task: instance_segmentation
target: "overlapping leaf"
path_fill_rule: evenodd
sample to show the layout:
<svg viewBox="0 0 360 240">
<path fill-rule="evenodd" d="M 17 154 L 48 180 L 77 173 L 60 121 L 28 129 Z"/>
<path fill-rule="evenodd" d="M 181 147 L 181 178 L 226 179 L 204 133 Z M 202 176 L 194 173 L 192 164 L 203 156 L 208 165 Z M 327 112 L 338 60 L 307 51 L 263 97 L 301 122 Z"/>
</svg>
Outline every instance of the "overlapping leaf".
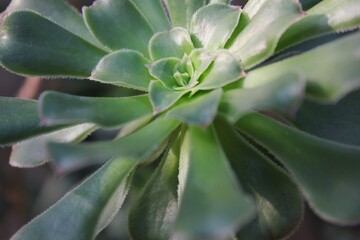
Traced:
<svg viewBox="0 0 360 240">
<path fill-rule="evenodd" d="M 360 57 L 360 33 L 355 33 L 333 42 L 324 45 L 306 53 L 260 68 L 250 72 L 244 83 L 245 88 L 257 86 L 273 80 L 286 73 L 293 71 L 300 73 L 308 81 L 307 86 L 307 95 L 317 99 L 336 101 L 350 91 L 360 85 Z"/>
<path fill-rule="evenodd" d="M 265 60 L 273 54 L 280 38 L 287 28 L 290 26 L 300 18 L 302 13 L 299 3 L 294 0 L 285 0 L 263 1 L 255 0 L 249 3 L 256 5 L 256 8 L 251 11 L 255 11 L 259 6 L 258 10 L 249 23 L 237 36 L 228 43 L 229 50 L 237 56 L 243 63 L 246 68 L 252 67 Z"/>
<path fill-rule="evenodd" d="M 12 152 L 10 158 L 10 164 L 15 167 L 29 168 L 30 167 L 36 167 L 46 163 L 50 160 L 48 155 L 47 148 L 47 143 L 50 142 L 68 143 L 71 142 L 75 143 L 81 141 L 97 128 L 92 124 L 83 124 L 76 126 L 67 128 L 49 133 L 34 137 L 19 143 L 15 144 L 12 148 Z M 33 150 L 36 149 L 36 151 Z"/>
<path fill-rule="evenodd" d="M 31 11 L 17 11 L 6 17 L 3 23 L 0 34 L 0 60 L 2 65 L 11 71 L 26 75 L 37 76 L 45 76 L 49 77 L 54 76 L 73 77 L 84 78 L 89 77 L 92 70 L 98 62 L 106 53 L 88 42 L 35 12 Z"/>
<path fill-rule="evenodd" d="M 324 0 L 308 11 L 306 17 L 293 25 L 287 30 L 281 38 L 277 47 L 277 51 L 280 51 L 288 47 L 311 38 L 317 37 L 324 34 L 334 32 L 341 32 L 351 30 L 360 27 L 360 3 L 356 0 L 347 0 L 343 1 L 333 0 Z"/>
<path fill-rule="evenodd" d="M 180 204 L 179 215 L 176 224 L 178 233 L 185 239 L 214 238 L 223 238 L 230 235 L 237 227 L 247 223 L 252 219 L 255 212 L 255 207 L 252 202 L 246 194 L 242 192 L 237 183 L 219 143 L 212 127 L 202 130 L 196 127 L 190 127 L 185 135 L 180 155 L 179 192 Z"/>
<path fill-rule="evenodd" d="M 89 28 L 97 39 L 106 46 L 112 50 L 116 50 L 125 48 L 137 50 L 141 52 L 147 57 L 147 44 L 154 33 L 146 19 L 144 17 L 130 0 L 97 0 L 93 5 L 83 10 L 85 21 Z"/>
<path fill-rule="evenodd" d="M 161 152 L 168 137 L 171 133 L 179 124 L 177 120 L 170 120 L 164 121 L 163 118 L 159 118 L 144 127 L 122 138 L 112 141 L 103 141 L 94 143 L 72 144 L 67 144 L 51 143 L 49 146 L 49 151 L 59 171 L 65 171 L 75 169 L 81 166 L 103 163 L 103 162 L 115 157 L 121 157 L 127 159 L 133 159 L 133 161 L 139 162 L 150 159 L 153 155 L 158 156 Z"/>
<path fill-rule="evenodd" d="M 303 206 L 303 200 L 301 194 L 296 185 L 288 175 L 274 164 L 257 150 L 245 141 L 234 128 L 223 121 L 218 120 L 216 125 L 218 134 L 225 152 L 239 180 L 247 191 L 253 194 L 258 206 L 258 215 L 256 219 L 238 232 L 238 239 L 264 240 L 283 239 L 296 229 L 302 218 Z"/>
<path fill-rule="evenodd" d="M 65 127 L 67 127 L 63 125 L 48 127 L 41 125 L 40 120 L 37 109 L 37 102 L 32 100 L 17 99 L 13 98 L 0 97 L 0 145 L 5 145 L 15 143 L 22 140 L 35 136 L 42 134 L 60 129 Z"/>
<path fill-rule="evenodd" d="M 152 108 L 147 96 L 146 95 L 122 98 L 105 98 L 81 97 L 53 92 L 47 92 L 42 95 L 40 101 L 40 109 L 42 117 L 42 121 L 48 125 L 60 124 L 94 123 L 103 127 L 119 127 L 123 125 L 142 118 L 146 118 L 152 115 Z"/>
<path fill-rule="evenodd" d="M 90 79 L 101 82 L 106 83 L 132 88 L 144 91 L 148 91 L 147 90 L 151 77 L 145 64 L 149 64 L 148 60 L 140 53 L 136 51 L 132 50 L 119 50 L 107 55 L 98 63 L 96 67 L 92 72 Z"/>
<path fill-rule="evenodd" d="M 94 239 L 97 234 L 105 227 L 114 216 L 121 206 L 127 193 L 129 185 L 129 176 L 136 165 L 136 161 L 123 158 L 119 158 L 109 162 L 105 165 L 76 188 L 68 193 L 52 207 L 37 217 L 18 231 L 10 240 L 39 239 L 49 239 L 60 238 L 64 240 L 72 240 L 70 239 L 85 240 Z"/>
<path fill-rule="evenodd" d="M 266 110 L 277 111 L 284 114 L 293 115 L 300 104 L 304 93 L 305 87 L 304 82 L 299 74 L 289 73 L 279 77 L 277 80 L 259 87 L 248 89 L 235 89 L 226 91 L 222 97 L 219 112 L 231 122 L 234 123 L 241 117 L 254 110 Z"/>
<path fill-rule="evenodd" d="M 270 119 L 259 114 L 251 114 L 240 119 L 236 126 L 243 132 L 267 148 L 277 159 L 281 161 L 290 172 L 303 192 L 309 203 L 316 213 L 325 219 L 334 223 L 349 224 L 360 223 L 360 191 L 358 187 L 360 180 L 360 175 L 358 174 L 360 170 L 360 148 L 344 145 L 315 137 Z"/>
</svg>

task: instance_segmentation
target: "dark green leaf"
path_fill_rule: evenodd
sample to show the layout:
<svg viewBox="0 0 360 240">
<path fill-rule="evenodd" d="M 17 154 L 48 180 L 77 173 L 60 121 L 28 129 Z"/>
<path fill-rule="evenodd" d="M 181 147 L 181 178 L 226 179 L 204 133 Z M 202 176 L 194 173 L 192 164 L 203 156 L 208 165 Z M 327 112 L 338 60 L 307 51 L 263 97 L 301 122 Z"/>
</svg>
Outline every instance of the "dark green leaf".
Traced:
<svg viewBox="0 0 360 240">
<path fill-rule="evenodd" d="M 85 161 L 88 165 L 102 163 L 112 158 L 119 157 L 130 159 L 137 162 L 148 160 L 153 160 L 152 156 L 157 156 L 162 150 L 167 139 L 170 134 L 178 125 L 178 121 L 172 120 L 165 120 L 162 118 L 158 118 L 141 129 L 140 129 L 122 138 L 111 141 L 102 141 L 94 143 L 74 144 L 67 144 L 51 143 L 49 146 L 49 152 L 53 159 L 59 171 L 73 170 L 77 166 L 83 166 Z"/>
<path fill-rule="evenodd" d="M 238 121 L 237 127 L 242 131 L 266 147 L 277 159 L 281 161 L 290 172 L 295 179 L 297 184 L 302 190 L 310 205 L 319 216 L 331 222 L 343 224 L 352 224 L 360 222 L 360 190 L 359 186 L 360 182 L 360 148 L 351 147 L 315 137 L 270 119 L 259 114 L 249 114 Z"/>
<path fill-rule="evenodd" d="M 180 204 L 179 215 L 176 224 L 177 233 L 184 239 L 215 239 L 224 238 L 239 227 L 247 223 L 254 218 L 255 210 L 255 206 L 248 196 L 242 192 L 233 174 L 212 127 L 203 130 L 196 127 L 190 127 L 185 135 L 180 154 L 179 193 L 179 200 Z"/>
<path fill-rule="evenodd" d="M 164 31 L 170 29 L 170 23 L 162 4 L 162 0 L 131 0 L 134 4 L 139 10 L 145 18 L 150 25 L 152 29 L 156 32 Z"/>
<path fill-rule="evenodd" d="M 41 126 L 40 120 L 37 109 L 37 102 L 32 100 L 28 100 L 12 98 L 0 97 L 0 145 L 6 145 L 14 143 L 31 137 L 60 129 L 65 127 L 67 127 L 63 125 L 59 126 L 55 126 L 49 127 Z"/>
<path fill-rule="evenodd" d="M 142 54 L 136 51 L 132 50 L 119 50 L 107 55 L 101 60 L 93 71 L 90 79 L 97 81 L 103 82 L 140 90 L 147 91 L 149 83 L 151 77 L 146 66 L 149 62 Z"/>
<path fill-rule="evenodd" d="M 166 87 L 159 81 L 151 81 L 149 88 L 149 95 L 151 103 L 153 107 L 154 111 L 155 114 L 164 111 L 170 107 L 174 104 L 183 96 L 190 91 L 186 90 L 176 91 L 172 89 Z"/>
<path fill-rule="evenodd" d="M 278 42 L 284 31 L 302 16 L 301 7 L 296 0 L 275 0 L 271 1 L 257 0 L 249 2 L 256 5 L 252 11 L 256 11 L 251 20 L 252 13 L 247 13 L 250 17 L 250 22 L 245 28 L 232 42 L 229 50 L 236 55 L 243 63 L 246 68 L 249 68 L 254 66 L 270 57 L 274 52 Z"/>
<path fill-rule="evenodd" d="M 246 114 L 255 110 L 271 110 L 290 115 L 294 115 L 301 102 L 303 94 L 304 94 L 305 86 L 304 82 L 299 74 L 289 73 L 287 75 L 281 76 L 275 81 L 255 88 L 245 89 L 235 89 L 225 92 L 222 99 L 219 112 L 231 122 L 234 123 L 240 118 Z"/>
<path fill-rule="evenodd" d="M 12 151 L 10 158 L 10 164 L 15 167 L 27 168 L 39 166 L 49 162 L 49 158 L 47 150 L 47 143 L 52 142 L 66 143 L 73 142 L 78 142 L 82 140 L 97 128 L 92 124 L 83 124 L 80 125 L 56 131 L 39 136 L 31 138 L 27 140 L 14 145 Z"/>
<path fill-rule="evenodd" d="M 224 47 L 226 42 L 230 37 L 238 23 L 241 13 L 240 8 L 232 6 L 221 4 L 212 4 L 202 8 L 194 14 L 191 24 L 191 33 L 201 42 L 205 49 L 212 50 L 216 50 L 220 48 Z"/>
<path fill-rule="evenodd" d="M 157 60 L 159 59 L 173 57 L 181 59 L 185 54 L 189 55 L 192 49 L 194 48 L 190 37 L 188 32 L 184 28 L 177 27 L 168 31 L 155 34 L 150 41 L 149 45 L 149 49 L 150 55 L 152 60 Z"/>
<path fill-rule="evenodd" d="M 190 25 L 191 19 L 193 15 L 198 9 L 202 7 L 206 4 L 204 0 L 180 0 L 182 1 L 176 0 L 164 0 L 168 8 L 172 24 L 173 27 L 177 27 L 177 26 L 186 28 L 188 29 Z"/>
<path fill-rule="evenodd" d="M 6 10 L 1 14 L 0 19 L 4 17 L 12 12 L 19 10 L 31 10 L 35 11 L 64 28 L 65 29 L 95 45 L 100 48 L 104 48 L 91 34 L 87 28 L 84 22 L 82 17 L 79 12 L 64 0 L 46 0 L 45 4 L 43 0 L 12 0 Z"/>
<path fill-rule="evenodd" d="M 303 210 L 303 201 L 302 196 L 296 185 L 288 175 L 247 142 L 234 128 L 222 121 L 218 121 L 216 125 L 218 134 L 225 152 L 239 180 L 247 191 L 253 194 L 258 206 L 258 216 L 253 222 L 241 229 L 238 235 L 238 239 L 264 240 L 283 239 L 296 229 L 302 218 Z"/>
<path fill-rule="evenodd" d="M 74 34 L 36 13 L 31 11 L 18 11 L 11 14 L 4 20 L 0 32 L 0 59 L 3 66 L 11 71 L 26 75 L 51 77 L 52 76 L 60 76 L 84 78 L 89 77 L 92 70 L 98 62 L 106 53 Z"/>
<path fill-rule="evenodd" d="M 359 105 L 360 101 L 360 89 L 343 98 L 338 103 L 330 105 L 326 105 L 307 100 L 302 104 L 296 116 L 295 123 L 298 127 L 317 136 L 344 143 L 356 145 L 360 146 L 360 109 Z"/>
<path fill-rule="evenodd" d="M 244 83 L 244 87 L 251 87 L 258 86 L 266 82 L 270 82 L 279 76 L 291 72 L 297 72 L 302 75 L 308 81 L 307 94 L 312 97 L 317 99 L 324 100 L 336 101 L 354 88 L 360 85 L 360 68 L 358 67 L 360 64 L 360 33 L 355 33 L 335 41 L 324 45 L 306 53 L 260 68 L 250 72 Z"/>
<path fill-rule="evenodd" d="M 136 165 L 136 161 L 123 158 L 119 158 L 110 162 L 105 165 L 81 184 L 67 194 L 49 209 L 37 217 L 18 231 L 10 240 L 54 239 L 73 240 L 85 240 L 94 239 L 96 235 L 108 225 L 120 208 L 124 200 L 129 188 L 129 176 Z"/>
<path fill-rule="evenodd" d="M 358 0 L 346 0 L 342 1 L 334 0 L 324 0 L 314 7 L 307 11 L 307 15 L 301 20 L 290 27 L 281 38 L 277 47 L 277 51 L 280 51 L 298 43 L 302 42 L 308 39 L 333 32 L 342 32 L 360 27 L 360 5 Z"/>
<path fill-rule="evenodd" d="M 147 95 L 121 98 L 105 98 L 81 97 L 53 92 L 47 92 L 40 97 L 40 110 L 43 122 L 48 125 L 59 124 L 93 123 L 103 127 L 119 127 L 123 125 L 142 118 L 146 118 L 152 115 L 152 108 Z"/>
<path fill-rule="evenodd" d="M 222 89 L 217 89 L 205 94 L 199 95 L 201 96 L 192 97 L 181 102 L 176 106 L 169 110 L 166 115 L 166 118 L 174 118 L 179 120 L 190 125 L 198 125 L 202 127 L 207 127 L 213 120 L 215 118 L 222 94 Z"/>
<path fill-rule="evenodd" d="M 129 216 L 129 227 L 133 240 L 139 240 L 145 239 L 148 240 L 169 240 L 174 222 L 175 222 L 178 210 L 177 196 L 177 192 L 179 161 L 179 151 L 173 146 L 169 151 L 160 164 L 160 165 L 145 186 L 138 199 L 133 204 Z"/>
<path fill-rule="evenodd" d="M 86 23 L 96 38 L 106 46 L 113 50 L 124 49 L 122 48 L 138 50 L 146 56 L 148 56 L 147 48 L 147 44 L 153 34 L 153 31 L 147 21 L 130 0 L 98 0 L 90 7 L 84 8 L 83 12 Z"/>
</svg>

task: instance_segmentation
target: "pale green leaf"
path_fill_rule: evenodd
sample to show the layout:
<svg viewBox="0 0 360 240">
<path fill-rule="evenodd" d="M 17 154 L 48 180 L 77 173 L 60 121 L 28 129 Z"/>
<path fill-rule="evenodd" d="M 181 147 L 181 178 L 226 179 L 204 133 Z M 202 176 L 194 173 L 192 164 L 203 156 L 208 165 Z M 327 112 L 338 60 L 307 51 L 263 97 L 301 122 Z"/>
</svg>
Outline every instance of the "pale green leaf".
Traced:
<svg viewBox="0 0 360 240">
<path fill-rule="evenodd" d="M 264 146 L 288 169 L 311 206 L 316 213 L 327 221 L 340 224 L 354 224 L 360 222 L 360 190 L 359 186 L 360 180 L 360 148 L 340 144 L 313 136 L 300 131 L 259 114 L 250 114 L 240 119 L 236 126 L 243 132 Z"/>
<path fill-rule="evenodd" d="M 84 124 L 80 125 L 56 131 L 39 136 L 31 138 L 27 140 L 14 145 L 13 144 L 12 152 L 10 158 L 10 165 L 17 167 L 25 168 L 36 167 L 42 165 L 50 161 L 47 150 L 47 143 L 52 142 L 66 143 L 73 142 L 78 142 L 82 140 L 97 128 L 92 124 Z"/>
<path fill-rule="evenodd" d="M 204 48 L 210 50 L 216 50 L 223 47 L 233 32 L 239 21 L 241 13 L 240 8 L 232 6 L 221 4 L 211 4 L 207 6 L 202 8 L 194 14 L 191 24 L 191 34 L 195 36 L 201 43 Z"/>
<path fill-rule="evenodd" d="M 305 89 L 305 85 L 303 79 L 299 74 L 291 73 L 289 73 L 279 77 L 278 79 L 270 83 L 258 87 L 247 89 L 234 89 L 225 92 L 222 98 L 219 111 L 226 119 L 233 123 L 246 114 L 255 110 L 269 110 L 287 114 L 288 115 L 294 115 L 301 102 Z"/>
<path fill-rule="evenodd" d="M 306 16 L 298 22 L 292 25 L 284 34 L 281 38 L 277 47 L 277 51 L 280 51 L 303 41 L 329 33 L 334 32 L 341 32 L 358 28 L 360 27 L 360 5 L 358 0 L 346 0 L 342 1 L 336 0 L 324 0 L 308 11 Z"/>
<path fill-rule="evenodd" d="M 149 68 L 149 72 L 153 77 L 157 79 L 170 89 L 177 86 L 177 82 L 175 78 L 174 77 L 175 72 L 176 72 L 181 60 L 177 58 L 171 57 L 167 58 L 164 58 L 154 62 L 150 64 Z"/>
<path fill-rule="evenodd" d="M 229 235 L 239 227 L 247 223 L 253 219 L 255 212 L 255 206 L 248 195 L 243 192 L 238 184 L 225 155 L 215 134 L 213 127 L 205 129 L 200 129 L 196 127 L 190 127 L 185 135 L 180 154 L 179 193 L 179 215 L 176 224 L 176 230 L 183 239 L 222 239 Z"/>
<path fill-rule="evenodd" d="M 177 192 L 179 161 L 179 154 L 178 150 L 172 147 L 165 156 L 161 163 L 145 186 L 137 200 L 132 205 L 129 215 L 129 229 L 134 240 L 140 240 L 144 239 L 151 240 L 169 240 L 172 230 L 173 225 L 176 219 L 178 210 L 177 196 Z"/>
<path fill-rule="evenodd" d="M 235 37 L 231 41 L 228 45 L 230 51 L 236 55 L 243 63 L 244 66 L 248 69 L 260 63 L 270 57 L 274 52 L 280 38 L 285 31 L 290 26 L 300 18 L 302 14 L 300 4 L 295 0 L 274 0 L 272 1 L 260 1 L 259 9 L 250 21 L 248 25 Z M 252 1 L 253 4 L 256 4 L 256 1 Z"/>
<path fill-rule="evenodd" d="M 194 13 L 200 8 L 204 6 L 205 6 L 206 2 L 205 0 L 180 0 L 182 1 L 176 0 L 164 0 L 168 9 L 173 28 L 174 27 L 183 27 L 188 29 L 190 25 L 191 19 Z"/>
<path fill-rule="evenodd" d="M 221 142 L 225 152 L 242 186 L 253 195 L 257 204 L 258 210 L 258 215 L 255 220 L 241 229 L 237 235 L 238 239 L 264 240 L 283 239 L 296 229 L 302 219 L 303 211 L 303 199 L 301 194 L 296 185 L 288 175 L 247 142 L 233 127 L 223 121 L 217 121 L 216 128 Z"/>
<path fill-rule="evenodd" d="M 178 126 L 179 122 L 174 120 L 165 120 L 160 117 L 136 131 L 122 138 L 111 141 L 99 141 L 95 143 L 71 144 L 67 144 L 51 143 L 49 146 L 49 153 L 60 172 L 63 171 L 72 170 L 77 166 L 83 166 L 85 161 L 88 165 L 101 163 L 115 157 L 121 157 L 127 159 L 132 159 L 137 162 L 148 161 L 152 160 L 161 153 L 168 137 L 171 133 Z"/>
<path fill-rule="evenodd" d="M 250 72 L 244 83 L 245 88 L 258 86 L 267 82 L 271 82 L 280 76 L 290 72 L 298 72 L 308 81 L 307 86 L 307 95 L 317 99 L 324 100 L 336 101 L 350 91 L 360 85 L 360 55 L 360 33 L 355 33 L 319 47 L 303 54 L 283 60 L 255 70 Z"/>
<path fill-rule="evenodd" d="M 230 4 L 231 0 L 210 0 L 211 5 L 212 4 L 215 3 L 219 3 Z"/>
<path fill-rule="evenodd" d="M 189 55 L 192 49 L 194 48 L 189 34 L 185 29 L 179 27 L 175 27 L 169 31 L 161 32 L 154 35 L 151 39 L 149 45 L 149 50 L 150 56 L 152 60 L 157 60 L 159 59 L 173 57 L 181 59 L 185 54 Z"/>
<path fill-rule="evenodd" d="M 147 45 L 153 33 L 153 31 L 147 21 L 130 0 L 97 0 L 92 6 L 83 8 L 84 19 L 87 25 L 97 39 L 106 46 L 112 50 L 116 50 L 125 48 L 137 50 L 141 52 L 146 56 L 148 56 Z"/>
<path fill-rule="evenodd" d="M 51 21 L 32 11 L 17 11 L 6 17 L 0 30 L 0 59 L 3 66 L 9 70 L 21 74 L 35 76 L 44 76 L 48 77 L 59 76 L 85 78 L 90 76 L 92 70 L 98 62 L 106 53 L 88 42 Z"/>
<path fill-rule="evenodd" d="M 145 18 L 150 25 L 154 32 L 159 32 L 164 31 L 170 29 L 170 24 L 169 20 L 167 16 L 161 0 L 131 0 L 134 4 L 139 10 Z"/>
<path fill-rule="evenodd" d="M 194 96 L 181 102 L 168 111 L 165 118 L 174 118 L 179 120 L 190 125 L 198 125 L 202 127 L 206 127 L 211 124 L 217 113 L 217 111 L 221 98 L 223 92 L 220 88 L 212 91 L 208 93 L 202 94 L 198 96 Z"/>
<path fill-rule="evenodd" d="M 129 185 L 129 176 L 136 165 L 136 161 L 122 158 L 118 158 L 110 162 L 105 165 L 73 190 L 69 192 L 53 206 L 19 230 L 10 240 L 52 239 L 71 240 L 85 240 L 94 239 L 97 234 L 105 227 L 118 211 L 122 204 L 128 191 Z"/>
<path fill-rule="evenodd" d="M 240 63 L 236 58 L 236 57 L 229 52 L 225 50 L 220 50 L 215 52 L 213 61 L 209 68 L 204 73 L 199 80 L 200 83 L 194 89 L 203 90 L 208 90 L 213 89 L 220 88 L 235 81 L 236 81 L 245 76 L 245 74 Z"/>
<path fill-rule="evenodd" d="M 152 108 L 147 95 L 119 98 L 105 98 L 85 97 L 81 97 L 65 94 L 53 92 L 45 92 L 40 98 L 40 112 L 42 117 L 42 121 L 47 125 L 60 124 L 93 123 L 103 127 L 119 127 L 123 125 L 139 119 L 146 118 L 152 115 Z"/>
<path fill-rule="evenodd" d="M 101 82 L 106 83 L 132 88 L 144 91 L 147 91 L 148 87 L 151 77 L 146 66 L 149 62 L 142 54 L 136 51 L 132 50 L 119 50 L 107 55 L 100 61 L 96 67 L 92 72 L 90 79 Z"/>
<path fill-rule="evenodd" d="M 39 13 L 45 17 L 59 25 L 65 29 L 95 45 L 100 48 L 104 48 L 91 34 L 87 28 L 80 13 L 74 8 L 64 0 L 46 0 L 45 4 L 43 0 L 12 0 L 6 10 L 2 14 L 1 12 L 0 20 L 4 17 L 12 12 L 19 10 L 32 10 Z"/>
<path fill-rule="evenodd" d="M 40 118 L 37 109 L 37 102 L 38 101 L 3 97 L 0 97 L 0 145 L 7 145 L 35 136 L 57 130 L 66 127 L 65 125 L 53 126 L 49 127 L 45 126 L 42 126 Z"/>
<path fill-rule="evenodd" d="M 246 14 L 249 19 L 253 19 L 255 15 L 259 12 L 261 12 L 264 7 L 264 4 L 268 1 L 266 0 L 249 0 L 245 5 L 245 6 L 243 10 L 243 14 Z"/>
<path fill-rule="evenodd" d="M 151 81 L 149 88 L 149 93 L 150 101 L 153 107 L 154 111 L 155 114 L 164 111 L 170 107 L 174 104 L 183 96 L 189 92 L 189 90 L 182 90 L 176 91 L 165 86 L 159 81 Z"/>
</svg>

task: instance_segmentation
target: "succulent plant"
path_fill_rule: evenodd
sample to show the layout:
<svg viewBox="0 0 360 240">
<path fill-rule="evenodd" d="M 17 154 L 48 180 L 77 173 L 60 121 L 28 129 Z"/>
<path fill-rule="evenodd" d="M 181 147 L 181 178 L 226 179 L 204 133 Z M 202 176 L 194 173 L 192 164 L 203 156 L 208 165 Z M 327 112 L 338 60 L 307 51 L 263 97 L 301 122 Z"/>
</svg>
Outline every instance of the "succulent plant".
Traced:
<svg viewBox="0 0 360 240">
<path fill-rule="evenodd" d="M 16 167 L 35 167 L 50 161 L 57 171 L 65 173 L 93 165 L 103 166 L 68 193 L 55 204 L 18 231 L 11 239 L 85 239 L 92 239 L 108 225 L 119 210 L 129 190 L 134 173 L 137 169 L 159 164 L 132 205 L 129 215 L 129 229 L 133 239 L 282 239 L 292 233 L 302 219 L 304 198 L 317 215 L 330 222 L 341 224 L 355 224 L 360 222 L 360 148 L 351 142 L 323 138 L 309 131 L 299 122 L 296 114 L 304 101 L 317 101 L 331 106 L 360 85 L 360 4 L 358 0 L 324 0 L 305 11 L 297 0 L 250 0 L 243 9 L 232 5 L 226 0 L 165 0 L 97 0 L 92 6 L 84 8 L 82 16 L 63 0 L 13 0 L 2 16 L 0 35 L 0 60 L 3 67 L 10 71 L 26 76 L 84 78 L 119 87 L 132 88 L 144 93 L 129 97 L 83 97 L 56 92 L 44 92 L 38 101 L 0 97 L 0 144 L 14 146 L 9 163 Z M 119 133 L 115 139 L 88 143 L 78 143 L 98 128 L 118 129 Z M 327 128 L 328 119 L 314 128 Z M 302 116 L 309 116 L 313 113 L 303 109 Z M 355 129 L 359 129 L 359 123 L 349 122 Z M 338 129 L 331 129 L 336 136 Z"/>
</svg>

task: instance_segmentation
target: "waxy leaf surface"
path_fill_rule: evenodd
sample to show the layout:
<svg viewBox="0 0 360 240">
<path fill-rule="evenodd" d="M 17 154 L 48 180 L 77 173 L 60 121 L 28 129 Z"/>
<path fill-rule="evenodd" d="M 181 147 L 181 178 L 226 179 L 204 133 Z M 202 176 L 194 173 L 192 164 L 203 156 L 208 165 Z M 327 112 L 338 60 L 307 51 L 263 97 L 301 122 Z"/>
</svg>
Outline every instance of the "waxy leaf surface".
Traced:
<svg viewBox="0 0 360 240">
<path fill-rule="evenodd" d="M 276 81 L 258 87 L 247 89 L 235 89 L 227 91 L 224 94 L 221 101 L 219 112 L 231 122 L 234 123 L 240 118 L 250 112 L 257 110 L 269 110 L 287 114 L 289 115 L 293 115 L 297 109 L 302 99 L 305 89 L 305 85 L 303 80 L 299 74 L 289 73 L 279 77 Z"/>
<path fill-rule="evenodd" d="M 149 64 L 148 60 L 140 53 L 136 51 L 132 50 L 119 50 L 107 55 L 98 63 L 96 67 L 92 72 L 90 79 L 97 81 L 140 90 L 147 91 L 147 90 L 151 77 L 145 64 Z"/>
<path fill-rule="evenodd" d="M 84 240 L 94 239 L 97 234 L 105 227 L 118 211 L 122 204 L 128 191 L 129 184 L 128 180 L 130 174 L 136 165 L 136 161 L 123 158 L 119 158 L 109 162 L 73 190 L 69 192 L 53 206 L 19 230 L 10 240 L 19 240 L 42 239 Z"/>
<path fill-rule="evenodd" d="M 78 142 L 82 140 L 89 135 L 93 131 L 97 128 L 92 124 L 82 124 L 75 126 L 71 127 L 60 130 L 34 137 L 19 143 L 15 144 L 12 148 L 12 152 L 10 158 L 10 165 L 17 167 L 25 168 L 36 167 L 46 163 L 50 161 L 47 150 L 47 144 L 50 142 L 68 143 L 73 142 Z"/>
<path fill-rule="evenodd" d="M 247 223 L 254 217 L 255 211 L 255 206 L 249 197 L 241 189 L 237 182 L 226 157 L 217 139 L 213 126 L 203 130 L 197 127 L 190 127 L 185 135 L 180 154 L 179 193 L 180 204 L 179 215 L 176 224 L 176 228 L 182 238 L 189 239 L 194 239 L 214 237 L 219 237 L 223 238 L 242 225 Z"/>
<path fill-rule="evenodd" d="M 126 48 L 141 51 L 146 57 L 148 53 L 147 48 L 147 44 L 154 33 L 149 24 L 144 17 L 130 0 L 98 0 L 91 6 L 83 9 L 84 18 L 86 23 L 94 35 L 99 41 L 112 50 L 116 50 Z"/>
<path fill-rule="evenodd" d="M 37 102 L 38 101 L 3 97 L 0 97 L 0 145 L 7 145 L 35 136 L 45 133 L 53 131 L 66 127 L 65 125 L 51 127 L 41 126 L 41 121 L 37 109 Z"/>
<path fill-rule="evenodd" d="M 216 50 L 223 47 L 227 41 L 230 37 L 238 23 L 241 13 L 240 8 L 235 7 L 222 4 L 211 4 L 207 6 L 202 8 L 197 12 L 193 16 L 191 24 L 191 32 L 202 44 L 205 49 L 212 50 Z"/>
<path fill-rule="evenodd" d="M 244 83 L 244 87 L 254 87 L 271 81 L 288 72 L 296 72 L 302 75 L 307 81 L 307 95 L 320 100 L 336 101 L 350 91 L 360 85 L 360 57 L 360 33 L 355 33 L 330 43 L 325 44 L 313 50 L 291 58 L 277 62 L 250 72 Z"/>
<path fill-rule="evenodd" d="M 85 97 L 81 97 L 65 94 L 53 92 L 47 92 L 42 95 L 40 99 L 40 110 L 42 117 L 42 121 L 48 125 L 59 124 L 93 123 L 103 127 L 119 127 L 125 124 L 142 118 L 146 118 L 152 115 L 152 108 L 147 95 L 119 98 L 105 98 Z"/>
<path fill-rule="evenodd" d="M 219 138 L 226 154 L 240 182 L 246 190 L 253 195 L 258 207 L 258 215 L 256 219 L 248 225 L 241 229 L 237 235 L 238 239 L 264 240 L 283 239 L 296 229 L 302 218 L 303 212 L 303 201 L 302 196 L 296 185 L 288 175 L 264 155 L 251 145 L 231 126 L 223 121 L 217 121 L 216 125 Z"/>
<path fill-rule="evenodd" d="M 149 44 L 149 48 L 150 56 L 152 60 L 157 60 L 159 59 L 173 57 L 181 59 L 186 52 L 188 56 L 193 48 L 194 48 L 190 37 L 188 33 L 184 28 L 177 27 L 167 31 L 158 33 L 152 37 Z"/>
<path fill-rule="evenodd" d="M 238 36 L 233 39 L 229 45 L 229 50 L 238 57 L 246 68 L 250 68 L 267 59 L 274 53 L 276 46 L 281 36 L 289 26 L 301 17 L 301 8 L 298 2 L 294 0 L 275 0 L 273 1 L 261 1 L 262 3 L 261 7 L 248 24 Z"/>
<path fill-rule="evenodd" d="M 0 33 L 0 60 L 2 65 L 9 70 L 26 75 L 51 77 L 55 76 L 85 78 L 90 76 L 92 70 L 98 62 L 106 53 L 88 42 L 35 12 L 31 11 L 19 11 L 13 13 L 6 17 L 2 25 Z"/>
<path fill-rule="evenodd" d="M 360 175 L 358 174 L 360 170 L 360 148 L 353 147 L 322 139 L 300 131 L 259 114 L 250 114 L 240 119 L 236 125 L 241 131 L 249 136 L 268 149 L 289 171 L 293 177 L 314 211 L 320 216 L 330 222 L 341 224 L 352 224 L 360 222 L 360 190 L 358 186 L 360 182 Z"/>
<path fill-rule="evenodd" d="M 334 0 L 324 0 L 314 7 L 307 11 L 307 15 L 288 29 L 281 38 L 276 50 L 280 51 L 288 47 L 311 38 L 333 32 L 341 32 L 354 29 L 360 27 L 360 5 L 358 0 L 346 0 L 342 1 Z"/>
</svg>

